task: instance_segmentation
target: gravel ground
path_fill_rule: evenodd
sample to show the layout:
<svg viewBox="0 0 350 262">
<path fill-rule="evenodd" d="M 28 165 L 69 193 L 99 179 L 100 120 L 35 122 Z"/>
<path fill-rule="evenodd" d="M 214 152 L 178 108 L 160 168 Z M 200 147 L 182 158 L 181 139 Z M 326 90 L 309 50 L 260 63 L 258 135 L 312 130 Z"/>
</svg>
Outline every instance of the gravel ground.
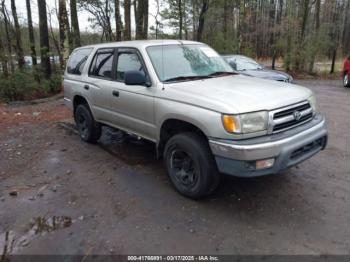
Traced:
<svg viewBox="0 0 350 262">
<path fill-rule="evenodd" d="M 319 110 L 326 116 L 330 135 L 327 149 L 311 159 L 279 175 L 248 179 L 225 177 L 219 188 L 212 196 L 200 201 L 189 200 L 179 195 L 171 186 L 161 161 L 155 159 L 154 147 L 150 143 L 123 136 L 119 133 L 105 128 L 100 144 L 92 145 L 83 143 L 74 131 L 70 112 L 64 108 L 61 100 L 51 101 L 37 105 L 0 107 L 0 253 L 11 254 L 216 254 L 350 254 L 350 117 L 350 89 L 342 88 L 340 81 L 299 81 L 304 85 L 315 91 L 319 104 Z"/>
</svg>

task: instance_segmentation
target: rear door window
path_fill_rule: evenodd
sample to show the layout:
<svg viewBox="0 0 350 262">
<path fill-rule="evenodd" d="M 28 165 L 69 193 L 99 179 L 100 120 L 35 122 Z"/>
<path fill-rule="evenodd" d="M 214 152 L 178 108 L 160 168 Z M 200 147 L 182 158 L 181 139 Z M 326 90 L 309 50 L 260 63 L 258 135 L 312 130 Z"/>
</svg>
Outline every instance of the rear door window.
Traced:
<svg viewBox="0 0 350 262">
<path fill-rule="evenodd" d="M 89 75 L 92 76 L 109 79 L 113 78 L 112 77 L 112 71 L 114 56 L 114 49 L 102 49 L 98 50 L 91 64 L 89 72 Z"/>
<path fill-rule="evenodd" d="M 70 74 L 81 75 L 82 72 L 88 58 L 92 51 L 92 48 L 86 48 L 84 49 L 79 49 L 73 52 L 67 66 L 67 72 Z"/>
</svg>

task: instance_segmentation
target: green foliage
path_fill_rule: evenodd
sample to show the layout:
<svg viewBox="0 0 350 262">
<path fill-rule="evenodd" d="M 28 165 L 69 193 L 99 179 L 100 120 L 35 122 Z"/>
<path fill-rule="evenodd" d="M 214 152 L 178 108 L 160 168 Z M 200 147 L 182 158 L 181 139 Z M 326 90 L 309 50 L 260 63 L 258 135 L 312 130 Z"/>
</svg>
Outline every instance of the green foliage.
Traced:
<svg viewBox="0 0 350 262">
<path fill-rule="evenodd" d="M 50 79 L 48 80 L 44 80 L 41 85 L 42 87 L 42 89 L 46 94 L 50 94 L 59 92 L 62 88 L 62 76 L 57 74 L 56 75 L 52 75 Z"/>
<path fill-rule="evenodd" d="M 1 76 L 0 79 L 0 98 L 4 99 L 6 101 L 11 100 L 23 100 L 27 95 L 31 95 L 35 92 L 37 88 L 37 84 L 34 80 L 33 75 L 27 72 L 16 71 L 15 73 L 11 75 L 6 79 Z"/>
<path fill-rule="evenodd" d="M 232 39 L 225 39 L 223 32 L 218 32 L 211 43 L 209 43 L 215 50 L 221 54 L 227 54 L 238 53 L 239 50 L 237 41 L 235 41 Z M 206 38 L 204 41 L 206 42 Z"/>
<path fill-rule="evenodd" d="M 62 83 L 62 79 L 61 75 L 54 75 L 48 80 L 44 80 L 39 83 L 35 78 L 35 74 L 31 70 L 27 70 L 23 71 L 17 70 L 7 78 L 1 75 L 0 78 L 0 100 L 9 101 L 13 101 L 30 99 L 34 97 L 41 96 L 47 96 L 59 92 L 61 89 Z"/>
</svg>

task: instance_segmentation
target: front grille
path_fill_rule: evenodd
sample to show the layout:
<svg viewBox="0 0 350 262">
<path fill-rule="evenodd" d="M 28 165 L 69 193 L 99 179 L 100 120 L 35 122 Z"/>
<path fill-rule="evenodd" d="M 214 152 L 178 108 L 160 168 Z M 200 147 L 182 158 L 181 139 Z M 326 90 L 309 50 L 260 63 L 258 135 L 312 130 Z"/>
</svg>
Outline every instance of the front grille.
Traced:
<svg viewBox="0 0 350 262">
<path fill-rule="evenodd" d="M 281 132 L 294 127 L 300 125 L 309 121 L 313 118 L 313 111 L 309 103 L 305 102 L 300 104 L 288 107 L 273 111 L 272 114 L 272 132 L 274 133 Z"/>
</svg>

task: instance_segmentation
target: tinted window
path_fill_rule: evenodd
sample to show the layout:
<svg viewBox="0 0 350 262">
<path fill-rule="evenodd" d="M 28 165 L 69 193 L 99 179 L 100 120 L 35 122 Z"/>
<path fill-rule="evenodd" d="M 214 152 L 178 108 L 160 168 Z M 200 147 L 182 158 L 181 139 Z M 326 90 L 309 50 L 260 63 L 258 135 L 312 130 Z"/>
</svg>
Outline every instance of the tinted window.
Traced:
<svg viewBox="0 0 350 262">
<path fill-rule="evenodd" d="M 69 58 L 69 62 L 67 66 L 67 72 L 71 74 L 75 74 L 79 75 L 81 74 L 85 64 L 92 50 L 93 49 L 80 49 L 73 52 L 70 59 Z"/>
<path fill-rule="evenodd" d="M 135 53 L 121 53 L 118 55 L 117 74 L 117 80 L 124 81 L 124 73 L 127 71 L 140 71 L 144 73 L 143 66 L 140 60 L 138 55 Z"/>
<path fill-rule="evenodd" d="M 96 54 L 94 58 L 90 68 L 89 75 L 91 75 L 106 78 L 111 78 L 112 76 L 112 69 L 114 54 L 114 49 L 102 49 L 104 50 L 99 50 Z"/>
</svg>

